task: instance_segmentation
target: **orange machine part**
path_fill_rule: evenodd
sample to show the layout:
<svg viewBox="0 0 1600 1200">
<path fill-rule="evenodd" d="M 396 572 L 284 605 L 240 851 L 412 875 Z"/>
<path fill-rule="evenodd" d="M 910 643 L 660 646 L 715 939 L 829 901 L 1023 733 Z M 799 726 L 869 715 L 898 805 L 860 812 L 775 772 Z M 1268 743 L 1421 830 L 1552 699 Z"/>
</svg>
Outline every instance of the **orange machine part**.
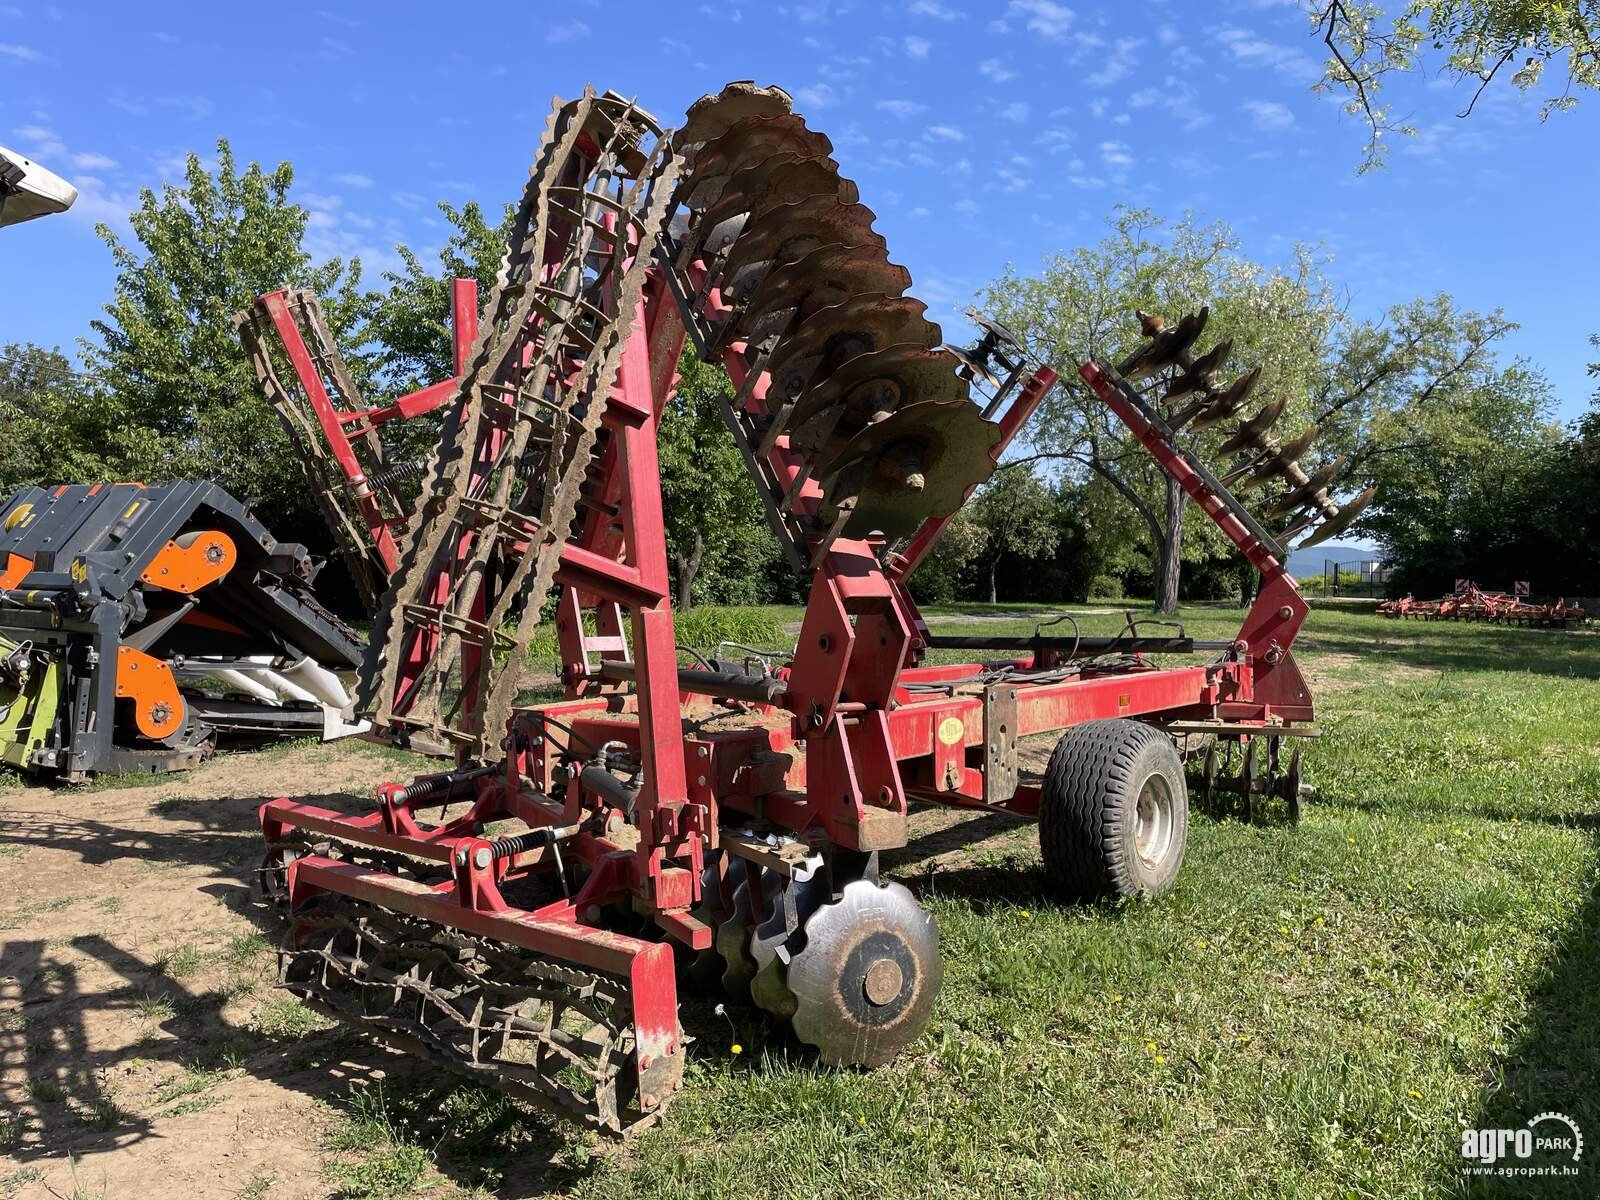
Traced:
<svg viewBox="0 0 1600 1200">
<path fill-rule="evenodd" d="M 186 707 L 171 669 L 165 661 L 128 646 L 119 646 L 114 695 L 133 701 L 136 728 L 142 735 L 153 740 L 162 740 L 177 732 L 184 722 Z"/>
<path fill-rule="evenodd" d="M 168 541 L 140 574 L 141 581 L 156 587 L 184 594 L 190 594 L 224 577 L 237 561 L 237 551 L 234 541 L 221 531 L 203 530 L 190 532 Z"/>
<path fill-rule="evenodd" d="M 0 590 L 13 589 L 24 580 L 33 567 L 33 560 L 8 551 L 4 571 L 0 573 Z"/>
</svg>

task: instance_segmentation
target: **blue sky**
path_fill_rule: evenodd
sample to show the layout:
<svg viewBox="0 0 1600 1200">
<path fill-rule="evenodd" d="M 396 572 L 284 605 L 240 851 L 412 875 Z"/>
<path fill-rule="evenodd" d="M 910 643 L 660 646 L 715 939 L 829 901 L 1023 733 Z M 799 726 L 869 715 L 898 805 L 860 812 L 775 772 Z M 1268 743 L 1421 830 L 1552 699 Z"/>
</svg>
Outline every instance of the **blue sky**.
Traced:
<svg viewBox="0 0 1600 1200">
<path fill-rule="evenodd" d="M 314 253 L 361 256 L 370 274 L 393 263 L 396 241 L 431 250 L 444 235 L 434 201 L 477 199 L 496 207 L 519 190 L 552 95 L 571 96 L 587 81 L 634 95 L 668 125 L 699 95 L 737 77 L 786 86 L 813 125 L 827 132 L 919 294 L 946 320 L 1010 260 L 1026 269 L 1049 253 L 1096 241 L 1116 202 L 1231 222 L 1254 257 L 1276 262 L 1296 240 L 1321 244 L 1333 258 L 1327 269 L 1360 315 L 1442 288 L 1474 308 L 1502 307 L 1523 326 L 1510 345 L 1549 373 L 1564 417 L 1576 416 L 1595 387 L 1583 372 L 1600 319 L 1589 278 L 1600 247 L 1594 212 L 1600 181 L 1600 96 L 1541 125 L 1536 102 L 1498 85 L 1467 122 L 1453 117 L 1467 95 L 1439 80 L 1419 80 L 1395 93 L 1423 136 L 1398 145 L 1387 172 L 1357 177 L 1362 128 L 1310 89 L 1321 57 L 1295 0 L 1115 3 L 991 0 L 624 2 L 352 6 L 0 3 L 0 142 L 37 157 L 81 187 L 75 211 L 0 234 L 0 339 L 72 346 L 109 296 L 113 267 L 92 223 L 122 221 L 141 187 L 177 177 L 183 154 L 228 136 L 239 159 L 295 163 L 298 198 L 312 210 Z"/>
</svg>

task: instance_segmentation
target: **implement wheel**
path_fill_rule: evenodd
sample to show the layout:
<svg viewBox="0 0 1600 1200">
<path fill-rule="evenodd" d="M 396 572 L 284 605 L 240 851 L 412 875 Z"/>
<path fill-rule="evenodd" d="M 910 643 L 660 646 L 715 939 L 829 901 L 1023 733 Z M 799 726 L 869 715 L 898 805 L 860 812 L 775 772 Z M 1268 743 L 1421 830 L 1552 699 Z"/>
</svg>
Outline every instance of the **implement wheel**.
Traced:
<svg viewBox="0 0 1600 1200">
<path fill-rule="evenodd" d="M 1189 800 L 1182 762 L 1170 738 L 1158 730 L 1135 721 L 1119 719 L 1091 722 L 1066 731 L 1053 752 L 1043 780 L 1040 810 L 1040 843 L 1047 872 L 1067 895 L 1086 900 L 1159 895 L 1173 886 L 1185 853 Z"/>
</svg>

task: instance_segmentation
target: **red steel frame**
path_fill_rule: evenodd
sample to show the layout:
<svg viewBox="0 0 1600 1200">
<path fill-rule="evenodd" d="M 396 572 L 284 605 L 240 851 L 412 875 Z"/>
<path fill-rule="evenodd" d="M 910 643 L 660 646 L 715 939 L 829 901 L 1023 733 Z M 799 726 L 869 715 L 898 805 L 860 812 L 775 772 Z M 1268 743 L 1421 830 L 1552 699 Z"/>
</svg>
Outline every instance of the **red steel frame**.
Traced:
<svg viewBox="0 0 1600 1200">
<path fill-rule="evenodd" d="M 885 569 L 870 541 L 839 539 L 816 568 L 795 656 L 779 673 L 786 691 L 771 705 L 749 703 L 750 723 L 714 731 L 687 724 L 708 702 L 679 688 L 655 435 L 685 336 L 683 319 L 663 278 L 647 287 L 604 418 L 611 436 L 595 482 L 601 500 L 559 560 L 557 625 L 567 699 L 515 713 L 501 766 L 472 778 L 470 810 L 443 824 L 423 826 L 412 808 L 440 803 L 436 793 L 412 803 L 399 785 L 382 786 L 375 811 L 356 817 L 282 798 L 263 806 L 260 816 L 269 843 L 296 829 L 437 861 L 448 876 L 431 885 L 313 854 L 291 862 L 287 874 L 291 906 L 322 890 L 340 893 L 631 979 L 642 1066 L 678 1047 L 673 959 L 666 943 L 616 934 L 600 924 L 605 905 L 628 901 L 670 938 L 696 950 L 711 946 L 714 928 L 692 911 L 702 898 L 702 870 L 713 851 L 754 852 L 718 832 L 723 812 L 735 826 L 758 820 L 856 852 L 904 845 L 909 800 L 1037 815 L 1039 788 L 1025 785 L 998 799 L 985 793 L 986 696 L 927 694 L 906 685 L 968 678 L 980 664 L 922 666 L 929 635 L 905 583 L 950 519 L 931 519 Z M 1288 651 L 1307 610 L 1283 564 L 1219 496 L 1200 471 L 1121 395 L 1108 373 L 1091 362 L 1080 373 L 1263 574 L 1264 583 L 1229 655 L 1211 664 L 1163 669 L 1141 660 L 1120 669 L 1086 667 L 1077 677 L 1010 686 L 1016 739 L 1103 718 L 1212 719 L 1278 729 L 1311 719 L 1310 697 Z M 577 741 L 625 746 L 640 764 L 642 782 L 631 815 L 563 765 Z M 499 888 L 507 879 L 560 866 L 557 848 L 589 870 L 576 894 L 532 911 L 508 907 Z M 1012 442 L 1056 379 L 1042 368 L 1018 390 L 1002 417 L 995 458 Z M 551 832 L 549 842 L 498 857 L 482 832 L 488 822 L 510 817 Z M 781 436 L 766 454 L 781 483 L 791 483 L 802 464 Z M 742 342 L 722 352 L 732 385 L 743 394 L 751 366 Z M 631 686 L 601 675 L 606 660 L 633 662 Z M 764 412 L 767 380 L 759 377 L 746 394 L 750 411 Z M 815 513 L 821 489 L 809 481 L 795 508 Z M 584 612 L 595 612 L 596 634 L 585 633 Z"/>
<path fill-rule="evenodd" d="M 439 408 L 456 393 L 460 375 L 465 371 L 478 330 L 477 282 L 470 279 L 452 280 L 452 340 L 454 375 L 394 400 L 391 404 L 348 410 L 335 406 L 316 362 L 302 336 L 286 290 L 268 293 L 259 298 L 266 308 L 364 522 L 385 570 L 392 574 L 398 563 L 399 551 L 392 527 L 404 524 L 404 517 L 385 517 L 352 439 L 366 436 L 391 420 L 412 418 Z"/>
</svg>

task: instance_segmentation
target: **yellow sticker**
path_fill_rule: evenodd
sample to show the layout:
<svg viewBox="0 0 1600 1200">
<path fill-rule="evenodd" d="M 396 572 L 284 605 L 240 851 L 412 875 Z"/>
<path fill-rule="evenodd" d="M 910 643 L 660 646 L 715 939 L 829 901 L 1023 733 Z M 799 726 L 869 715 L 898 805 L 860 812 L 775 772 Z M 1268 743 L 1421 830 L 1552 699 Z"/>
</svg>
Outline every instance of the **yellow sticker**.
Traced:
<svg viewBox="0 0 1600 1200">
<path fill-rule="evenodd" d="M 87 580 L 88 570 L 86 560 L 80 557 L 72 560 L 69 569 L 70 576 L 75 582 L 82 583 Z"/>
<path fill-rule="evenodd" d="M 942 720 L 938 726 L 937 735 L 940 742 L 946 745 L 954 745 L 960 742 L 964 736 L 964 724 L 960 718 L 952 716 Z"/>
<path fill-rule="evenodd" d="M 31 503 L 24 502 L 11 511 L 4 520 L 4 530 L 10 531 L 27 518 L 32 509 Z"/>
</svg>

